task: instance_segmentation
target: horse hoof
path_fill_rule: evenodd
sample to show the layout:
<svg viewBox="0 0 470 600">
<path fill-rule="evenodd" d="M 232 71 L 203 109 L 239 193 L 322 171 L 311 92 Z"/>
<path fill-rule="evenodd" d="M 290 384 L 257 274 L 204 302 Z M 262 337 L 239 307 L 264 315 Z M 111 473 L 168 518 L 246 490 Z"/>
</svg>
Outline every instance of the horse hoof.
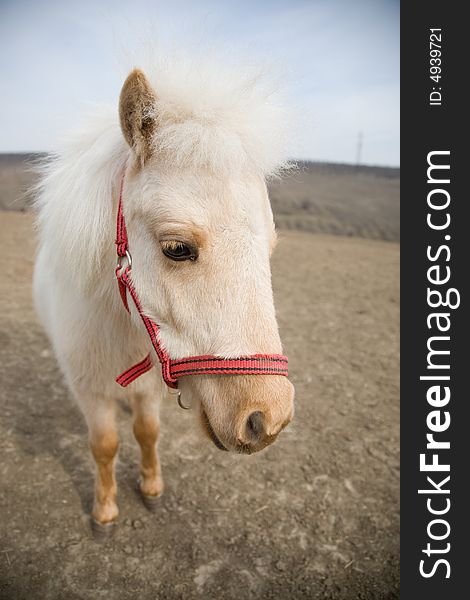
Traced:
<svg viewBox="0 0 470 600">
<path fill-rule="evenodd" d="M 93 536 L 96 541 L 104 541 L 112 537 L 116 527 L 116 521 L 105 523 L 101 523 L 92 517 L 91 516 L 90 520 Z"/>
<path fill-rule="evenodd" d="M 136 482 L 136 490 L 142 499 L 143 504 L 149 511 L 153 512 L 158 508 L 160 498 L 163 493 L 163 486 L 158 494 L 149 495 L 145 494 L 142 490 L 142 481 L 140 477 Z"/>
<path fill-rule="evenodd" d="M 148 510 L 152 512 L 156 511 L 159 504 L 159 502 L 161 494 L 152 496 L 141 494 L 144 505 L 147 509 Z"/>
</svg>

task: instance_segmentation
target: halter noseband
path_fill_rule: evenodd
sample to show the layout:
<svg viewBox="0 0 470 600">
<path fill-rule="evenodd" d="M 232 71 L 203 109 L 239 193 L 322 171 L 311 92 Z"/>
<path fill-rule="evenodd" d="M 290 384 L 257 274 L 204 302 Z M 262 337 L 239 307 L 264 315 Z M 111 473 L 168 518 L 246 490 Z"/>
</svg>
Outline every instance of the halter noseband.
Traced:
<svg viewBox="0 0 470 600">
<path fill-rule="evenodd" d="M 128 240 L 122 205 L 123 178 L 121 184 L 117 217 L 117 224 L 116 245 L 118 258 L 116 272 L 120 295 L 126 310 L 130 312 L 128 302 L 127 292 L 130 295 L 144 324 L 152 345 L 161 364 L 163 380 L 171 388 L 177 388 L 179 378 L 185 376 L 207 374 L 231 374 L 239 375 L 256 374 L 277 375 L 288 376 L 288 357 L 277 354 L 258 354 L 229 358 L 223 358 L 212 355 L 193 356 L 179 359 L 171 359 L 161 343 L 159 326 L 144 313 L 131 279 L 132 259 L 128 246 Z M 144 359 L 124 372 L 115 379 L 124 388 L 152 368 L 153 362 L 149 353 Z"/>
</svg>

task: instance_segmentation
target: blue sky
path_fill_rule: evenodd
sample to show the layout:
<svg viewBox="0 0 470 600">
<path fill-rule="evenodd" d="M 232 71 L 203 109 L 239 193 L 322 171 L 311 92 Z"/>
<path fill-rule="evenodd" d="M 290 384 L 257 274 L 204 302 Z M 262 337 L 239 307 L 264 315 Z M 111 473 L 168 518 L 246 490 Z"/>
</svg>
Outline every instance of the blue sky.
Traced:
<svg viewBox="0 0 470 600">
<path fill-rule="evenodd" d="M 399 166 L 399 4 L 397 0 L 172 0 L 80 0 L 0 0 L 0 68 L 2 79 L 0 122 L 0 152 L 51 150 L 66 130 L 74 127 L 87 102 L 116 102 L 123 79 L 122 62 L 123 49 L 139 46 L 139 40 L 155 36 L 162 46 L 172 44 L 179 47 L 204 45 L 269 65 L 275 73 L 280 73 L 301 125 L 290 147 L 291 157 L 340 162 L 355 162 L 359 132 L 363 134 L 362 163 Z"/>
</svg>

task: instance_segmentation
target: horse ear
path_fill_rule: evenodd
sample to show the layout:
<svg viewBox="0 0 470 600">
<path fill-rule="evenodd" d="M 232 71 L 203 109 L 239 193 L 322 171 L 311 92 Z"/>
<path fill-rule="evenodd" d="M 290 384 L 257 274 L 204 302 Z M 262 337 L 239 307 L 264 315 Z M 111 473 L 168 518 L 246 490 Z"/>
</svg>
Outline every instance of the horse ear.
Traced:
<svg viewBox="0 0 470 600">
<path fill-rule="evenodd" d="M 119 109 L 121 129 L 126 140 L 129 145 L 134 151 L 142 166 L 150 156 L 152 151 L 152 137 L 155 127 L 155 112 L 156 95 L 143 72 L 138 69 L 134 69 L 127 78 L 122 88 L 120 96 Z"/>
</svg>

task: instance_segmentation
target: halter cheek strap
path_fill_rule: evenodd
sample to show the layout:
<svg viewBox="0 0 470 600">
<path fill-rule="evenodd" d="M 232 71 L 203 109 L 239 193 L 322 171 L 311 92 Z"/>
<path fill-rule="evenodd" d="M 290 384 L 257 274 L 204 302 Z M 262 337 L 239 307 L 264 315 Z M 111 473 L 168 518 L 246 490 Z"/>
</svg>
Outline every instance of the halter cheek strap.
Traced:
<svg viewBox="0 0 470 600">
<path fill-rule="evenodd" d="M 177 388 L 179 377 L 204 374 L 227 374 L 244 375 L 251 374 L 288 375 L 288 360 L 286 356 L 275 354 L 259 354 L 229 358 L 223 358 L 212 355 L 193 356 L 179 359 L 171 359 L 162 345 L 160 339 L 160 331 L 158 325 L 144 313 L 130 276 L 132 267 L 132 260 L 128 245 L 128 240 L 122 205 L 123 178 L 121 185 L 117 218 L 117 224 L 116 245 L 118 260 L 116 272 L 120 295 L 125 308 L 129 313 L 128 295 L 132 298 L 148 334 L 152 346 L 161 364 L 163 380 L 171 388 Z M 115 379 L 124 388 L 152 368 L 153 362 L 149 353 L 144 359 L 124 372 Z"/>
</svg>

